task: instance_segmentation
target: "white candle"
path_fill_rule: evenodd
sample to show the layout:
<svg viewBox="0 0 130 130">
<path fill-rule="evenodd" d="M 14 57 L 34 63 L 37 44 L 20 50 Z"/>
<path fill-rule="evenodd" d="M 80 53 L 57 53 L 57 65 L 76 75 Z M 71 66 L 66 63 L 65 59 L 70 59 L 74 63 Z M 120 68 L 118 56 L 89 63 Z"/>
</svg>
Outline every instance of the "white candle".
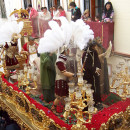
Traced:
<svg viewBox="0 0 130 130">
<path fill-rule="evenodd" d="M 27 66 L 24 67 L 24 72 L 27 72 Z"/>
<path fill-rule="evenodd" d="M 68 110 L 70 110 L 70 103 L 66 103 L 68 104 L 65 104 L 65 108 L 66 112 Z"/>
<path fill-rule="evenodd" d="M 69 87 L 69 93 L 73 93 L 74 91 L 74 87 Z"/>
<path fill-rule="evenodd" d="M 86 90 L 86 86 L 83 86 L 82 89 L 84 92 Z"/>
<path fill-rule="evenodd" d="M 20 73 L 20 77 L 21 79 L 23 75 L 21 71 Z"/>
<path fill-rule="evenodd" d="M 21 75 L 18 75 L 18 81 L 20 81 L 21 77 Z"/>
<path fill-rule="evenodd" d="M 76 93 L 76 97 L 78 100 L 81 96 L 81 93 L 82 92 L 78 91 Z"/>
<path fill-rule="evenodd" d="M 93 106 L 89 106 L 88 108 L 88 112 L 92 113 L 94 111 L 94 107 Z"/>
<path fill-rule="evenodd" d="M 34 79 L 34 81 L 37 81 L 37 78 L 35 74 Z"/>
</svg>

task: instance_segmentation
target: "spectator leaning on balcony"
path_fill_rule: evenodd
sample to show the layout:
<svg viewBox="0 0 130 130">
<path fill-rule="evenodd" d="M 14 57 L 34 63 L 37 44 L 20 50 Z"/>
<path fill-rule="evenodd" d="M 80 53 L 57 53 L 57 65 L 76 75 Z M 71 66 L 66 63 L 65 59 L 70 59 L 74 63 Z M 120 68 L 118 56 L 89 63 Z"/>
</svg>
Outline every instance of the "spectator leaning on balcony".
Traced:
<svg viewBox="0 0 130 130">
<path fill-rule="evenodd" d="M 71 19 L 72 21 L 76 21 L 76 20 L 81 18 L 81 13 L 80 8 L 77 7 L 75 3 L 76 2 L 71 2 L 69 5 L 71 9 Z"/>
<path fill-rule="evenodd" d="M 113 7 L 111 2 L 107 2 L 105 5 L 105 6 L 102 16 L 102 21 L 107 22 L 112 22 L 113 21 L 113 17 L 114 13 Z"/>
<path fill-rule="evenodd" d="M 51 15 L 49 11 L 47 11 L 47 7 L 42 7 L 41 10 L 43 12 L 39 12 L 39 18 L 43 19 L 44 20 L 50 20 L 51 19 Z"/>
</svg>

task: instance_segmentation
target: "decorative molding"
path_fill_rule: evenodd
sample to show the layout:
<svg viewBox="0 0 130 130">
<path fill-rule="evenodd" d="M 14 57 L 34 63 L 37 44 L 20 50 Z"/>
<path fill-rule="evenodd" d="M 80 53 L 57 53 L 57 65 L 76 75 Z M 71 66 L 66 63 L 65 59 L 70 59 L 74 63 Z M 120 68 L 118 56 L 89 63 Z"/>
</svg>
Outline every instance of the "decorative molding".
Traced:
<svg viewBox="0 0 130 130">
<path fill-rule="evenodd" d="M 16 115 L 15 114 L 1 99 L 0 102 L 0 109 L 2 109 L 2 110 L 7 112 L 10 118 L 17 122 L 18 125 L 20 126 L 21 130 L 32 130 L 25 124 L 27 123 L 25 123 Z"/>
<path fill-rule="evenodd" d="M 115 52 L 114 50 L 114 55 L 122 56 L 125 57 L 130 58 L 130 54 L 120 53 L 122 52 Z"/>
</svg>

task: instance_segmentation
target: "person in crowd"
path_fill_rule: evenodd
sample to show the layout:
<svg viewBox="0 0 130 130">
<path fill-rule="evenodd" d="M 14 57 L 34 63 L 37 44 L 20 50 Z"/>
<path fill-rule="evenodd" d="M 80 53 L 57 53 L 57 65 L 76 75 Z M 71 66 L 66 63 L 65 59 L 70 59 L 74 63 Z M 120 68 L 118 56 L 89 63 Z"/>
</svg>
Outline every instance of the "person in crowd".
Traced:
<svg viewBox="0 0 130 130">
<path fill-rule="evenodd" d="M 49 11 L 47 11 L 47 7 L 42 7 L 41 10 L 43 12 L 39 12 L 39 18 L 43 19 L 44 20 L 50 20 L 51 19 L 51 15 Z"/>
<path fill-rule="evenodd" d="M 51 18 L 53 18 L 53 8 L 51 6 L 50 10 Z"/>
<path fill-rule="evenodd" d="M 98 14 L 96 17 L 95 15 L 95 22 L 100 22 L 100 19 Z"/>
<path fill-rule="evenodd" d="M 113 20 L 114 12 L 113 7 L 111 2 L 107 2 L 105 5 L 104 10 L 102 16 L 102 21 L 105 22 L 112 22 Z"/>
<path fill-rule="evenodd" d="M 83 79 L 87 81 L 90 84 L 92 84 L 92 88 L 94 91 L 93 95 L 95 103 L 96 104 L 100 103 L 101 102 L 100 87 L 100 78 L 101 64 L 99 59 L 98 54 L 95 48 L 96 46 L 96 45 L 95 41 L 90 41 L 88 44 L 87 48 L 86 48 L 84 53 L 83 54 L 82 58 L 83 68 L 83 72 L 84 74 Z"/>
<path fill-rule="evenodd" d="M 90 13 L 88 9 L 86 9 L 83 14 L 81 18 L 82 18 L 83 21 L 87 21 L 90 16 Z"/>
<path fill-rule="evenodd" d="M 34 61 L 36 57 L 37 59 L 37 52 L 38 44 L 35 42 L 34 41 L 35 39 L 34 38 L 30 36 L 29 39 L 29 41 L 28 42 L 24 44 L 22 49 L 21 54 L 23 53 L 27 55 L 28 57 L 27 62 L 26 60 L 27 64 L 33 65 L 33 61 Z"/>
<path fill-rule="evenodd" d="M 20 130 L 20 129 L 17 124 L 13 123 L 9 125 L 7 125 L 5 130 Z"/>
<path fill-rule="evenodd" d="M 59 13 L 59 17 L 63 16 L 66 17 L 66 14 L 62 6 L 59 6 L 58 9 Z"/>
<path fill-rule="evenodd" d="M 37 21 L 38 16 L 38 12 L 33 8 L 32 9 L 32 5 L 30 4 L 28 5 L 29 15 L 29 19 L 30 19 L 32 23 L 33 31 L 32 37 L 36 37 L 37 39 L 38 35 L 38 19 Z"/>
<path fill-rule="evenodd" d="M 43 93 L 43 95 L 45 102 L 49 103 L 50 101 L 54 101 L 55 98 L 54 93 L 55 95 L 54 89 L 55 91 L 55 81 L 56 73 L 55 68 L 56 54 L 54 53 L 44 53 L 40 55 L 40 70 L 41 82 Z"/>
<path fill-rule="evenodd" d="M 57 18 L 59 13 L 59 11 L 58 11 L 56 6 L 53 6 L 53 19 Z"/>
<path fill-rule="evenodd" d="M 58 112 L 56 110 L 57 106 L 61 103 L 63 107 L 65 105 L 64 98 L 68 96 L 69 93 L 68 90 L 67 78 L 72 78 L 76 75 L 70 72 L 66 71 L 66 67 L 67 57 L 69 54 L 69 49 L 67 49 L 64 45 L 60 50 L 61 53 L 60 54 L 58 58 L 57 56 L 56 65 L 56 76 L 55 87 L 55 91 L 56 99 L 55 99 L 52 107 L 51 109 L 54 113 Z"/>
<path fill-rule="evenodd" d="M 75 3 L 76 2 L 71 2 L 69 5 L 71 9 L 71 19 L 72 21 L 76 21 L 76 20 L 81 18 L 81 13 L 80 8 L 77 7 Z"/>
</svg>

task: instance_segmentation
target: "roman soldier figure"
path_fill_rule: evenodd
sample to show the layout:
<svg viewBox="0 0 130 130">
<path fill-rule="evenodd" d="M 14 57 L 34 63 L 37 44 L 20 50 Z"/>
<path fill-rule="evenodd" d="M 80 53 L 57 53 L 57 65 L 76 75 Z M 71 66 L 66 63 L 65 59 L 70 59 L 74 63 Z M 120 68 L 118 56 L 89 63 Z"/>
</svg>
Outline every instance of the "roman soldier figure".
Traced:
<svg viewBox="0 0 130 130">
<path fill-rule="evenodd" d="M 61 50 L 61 52 L 59 56 L 57 58 L 56 63 L 55 67 L 56 65 L 56 76 L 55 87 L 55 91 L 56 99 L 54 101 L 54 105 L 52 106 L 52 110 L 54 113 L 58 104 L 59 106 L 59 103 L 62 103 L 63 107 L 65 105 L 64 98 L 68 96 L 69 92 L 68 89 L 67 78 L 73 78 L 75 75 L 73 73 L 66 71 L 66 68 L 67 56 L 69 53 L 69 49 L 67 49 L 64 45 Z"/>
<path fill-rule="evenodd" d="M 10 70 L 17 69 L 19 66 L 18 59 L 17 61 L 16 56 L 18 53 L 18 39 L 22 36 L 15 33 L 13 33 L 12 38 L 12 39 L 10 42 L 6 42 L 1 53 L 1 56 L 5 50 L 6 54 L 5 52 L 5 60 L 7 72 L 6 76 L 9 77 L 9 74 Z"/>
</svg>

